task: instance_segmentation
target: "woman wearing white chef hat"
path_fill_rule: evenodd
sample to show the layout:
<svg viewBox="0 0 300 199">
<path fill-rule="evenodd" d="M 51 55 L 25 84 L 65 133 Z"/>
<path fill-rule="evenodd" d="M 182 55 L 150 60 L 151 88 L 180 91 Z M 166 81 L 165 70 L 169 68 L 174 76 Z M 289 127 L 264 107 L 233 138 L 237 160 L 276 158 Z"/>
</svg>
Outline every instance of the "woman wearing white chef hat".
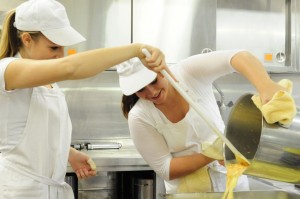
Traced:
<svg viewBox="0 0 300 199">
<path fill-rule="evenodd" d="M 138 59 L 132 59 L 117 66 L 117 71 L 119 75 L 119 83 L 123 93 L 122 102 L 122 110 L 124 115 L 128 120 L 129 129 L 136 148 L 153 170 L 164 180 L 167 193 L 206 192 L 224 192 L 226 187 L 226 169 L 218 162 L 223 160 L 223 143 L 203 119 L 190 107 L 188 103 L 167 80 L 161 73 L 156 73 L 144 67 Z M 272 103 L 272 97 L 278 92 L 282 91 L 286 92 L 285 88 L 271 80 L 260 61 L 250 53 L 242 50 L 225 50 L 191 56 L 181 61 L 170 69 L 183 88 L 201 108 L 207 119 L 213 122 L 222 133 L 225 127 L 214 94 L 212 83 L 221 76 L 237 71 L 248 79 L 255 87 L 259 94 L 259 101 L 263 104 Z M 235 190 L 249 190 L 247 176 L 241 176 Z M 295 104 L 290 95 L 289 114 L 289 122 L 295 115 Z"/>
<path fill-rule="evenodd" d="M 164 56 L 159 49 L 144 44 L 132 44 L 118 47 L 95 50 L 64 57 L 64 46 L 72 45 L 84 41 L 84 37 L 71 27 L 64 6 L 54 0 L 31 0 L 23 3 L 14 10 L 10 11 L 7 15 L 3 25 L 2 35 L 0 45 L 0 142 L 0 199 L 69 199 L 74 198 L 72 190 L 64 181 L 68 161 L 79 178 L 86 178 L 96 174 L 96 169 L 92 160 L 86 155 L 70 147 L 72 127 L 64 96 L 55 82 L 66 80 L 87 78 L 95 75 L 112 66 L 134 57 L 139 57 L 145 65 L 161 68 L 164 64 Z M 146 48 L 154 54 L 148 60 L 141 52 L 141 48 Z"/>
</svg>

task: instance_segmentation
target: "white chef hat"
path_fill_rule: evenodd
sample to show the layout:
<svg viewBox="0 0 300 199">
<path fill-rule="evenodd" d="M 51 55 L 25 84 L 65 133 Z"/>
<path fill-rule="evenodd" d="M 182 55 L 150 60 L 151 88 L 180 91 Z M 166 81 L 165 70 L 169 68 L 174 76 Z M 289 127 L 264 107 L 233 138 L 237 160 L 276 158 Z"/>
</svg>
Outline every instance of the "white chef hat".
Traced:
<svg viewBox="0 0 300 199">
<path fill-rule="evenodd" d="M 75 44 L 87 40 L 71 26 L 64 6 L 60 3 L 55 0 L 29 0 L 19 5 L 16 9 L 15 23 L 15 27 L 19 30 L 26 31 L 39 31 L 51 41 L 56 44 L 62 46 L 67 46 Z"/>
<path fill-rule="evenodd" d="M 121 64 L 117 65 L 117 72 L 119 76 L 119 81 L 120 87 L 124 95 L 128 96 L 135 93 L 149 84 L 156 78 L 157 74 L 157 73 L 154 72 L 145 67 L 142 63 L 138 58 L 133 58 Z"/>
</svg>

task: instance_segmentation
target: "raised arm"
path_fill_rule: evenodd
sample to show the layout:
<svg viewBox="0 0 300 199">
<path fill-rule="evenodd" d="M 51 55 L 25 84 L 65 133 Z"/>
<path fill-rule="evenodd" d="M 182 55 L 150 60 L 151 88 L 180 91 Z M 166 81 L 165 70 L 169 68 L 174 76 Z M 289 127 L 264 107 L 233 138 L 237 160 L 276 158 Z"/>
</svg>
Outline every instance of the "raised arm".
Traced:
<svg viewBox="0 0 300 199">
<path fill-rule="evenodd" d="M 134 57 L 139 57 L 146 66 L 157 67 L 164 65 L 164 55 L 159 49 L 149 46 L 141 44 L 129 44 L 131 45 L 93 50 L 58 59 L 44 60 L 38 60 L 18 59 L 10 63 L 7 68 L 5 74 L 6 89 L 11 90 L 19 88 L 24 88 L 44 85 L 65 80 L 81 79 L 93 76 L 103 71 L 108 68 Z M 142 48 L 147 48 L 152 54 L 151 58 L 144 59 L 145 57 L 141 51 Z"/>
<path fill-rule="evenodd" d="M 255 87 L 262 101 L 262 104 L 264 104 L 271 100 L 273 96 L 277 91 L 282 90 L 286 90 L 286 89 L 275 82 L 271 79 L 261 62 L 253 55 L 250 53 L 246 51 L 241 51 L 232 57 L 231 62 L 232 67 L 250 81 Z"/>
</svg>

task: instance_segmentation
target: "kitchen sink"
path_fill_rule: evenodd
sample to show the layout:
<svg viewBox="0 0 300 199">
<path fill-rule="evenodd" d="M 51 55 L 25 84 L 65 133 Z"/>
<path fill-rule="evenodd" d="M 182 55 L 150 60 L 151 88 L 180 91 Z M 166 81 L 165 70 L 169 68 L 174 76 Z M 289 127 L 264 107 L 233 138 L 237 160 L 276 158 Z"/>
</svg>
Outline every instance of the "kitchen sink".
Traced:
<svg viewBox="0 0 300 199">
<path fill-rule="evenodd" d="M 300 197 L 300 196 L 294 193 L 287 192 L 279 190 L 263 190 L 259 191 L 248 191 L 234 192 L 234 199 L 299 199 Z M 222 198 L 223 194 L 223 193 L 219 193 L 215 192 L 217 193 L 196 193 L 176 194 L 168 194 L 162 195 L 162 199 L 218 199 Z"/>
</svg>

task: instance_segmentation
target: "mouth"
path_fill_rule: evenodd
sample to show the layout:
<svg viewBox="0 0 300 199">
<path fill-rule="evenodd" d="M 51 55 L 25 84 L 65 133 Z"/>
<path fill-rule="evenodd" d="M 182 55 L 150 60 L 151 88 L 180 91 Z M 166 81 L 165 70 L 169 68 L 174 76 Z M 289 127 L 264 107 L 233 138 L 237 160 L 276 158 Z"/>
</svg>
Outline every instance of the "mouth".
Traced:
<svg viewBox="0 0 300 199">
<path fill-rule="evenodd" d="M 156 100 L 159 99 L 160 95 L 161 97 L 161 89 L 158 94 L 152 97 L 152 100 Z"/>
</svg>

